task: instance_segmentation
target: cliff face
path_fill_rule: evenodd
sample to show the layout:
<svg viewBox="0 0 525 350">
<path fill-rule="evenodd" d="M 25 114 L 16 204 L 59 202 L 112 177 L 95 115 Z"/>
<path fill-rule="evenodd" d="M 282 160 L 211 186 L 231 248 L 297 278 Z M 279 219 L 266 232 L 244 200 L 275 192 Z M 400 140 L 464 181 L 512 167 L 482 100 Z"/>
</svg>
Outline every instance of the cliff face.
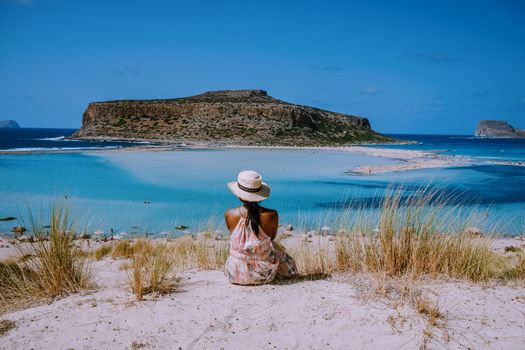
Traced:
<svg viewBox="0 0 525 350">
<path fill-rule="evenodd" d="M 186 98 L 155 100 L 124 100 L 90 103 L 83 116 L 82 128 L 73 135 L 74 138 L 85 138 L 153 139 L 186 142 L 210 142 L 245 145 L 334 145 L 364 142 L 387 142 L 393 140 L 371 130 L 369 122 L 366 118 L 336 113 L 310 107 L 291 104 L 271 97 L 264 90 L 228 90 L 209 92 Z"/>
<path fill-rule="evenodd" d="M 496 138 L 514 138 L 525 137 L 525 130 L 516 129 L 509 124 L 505 121 L 493 120 L 483 120 L 478 123 L 475 133 L 475 137 Z"/>
<path fill-rule="evenodd" d="M 12 120 L 2 120 L 4 121 L 0 121 L 0 128 L 20 128 L 19 124 L 16 121 Z"/>
</svg>

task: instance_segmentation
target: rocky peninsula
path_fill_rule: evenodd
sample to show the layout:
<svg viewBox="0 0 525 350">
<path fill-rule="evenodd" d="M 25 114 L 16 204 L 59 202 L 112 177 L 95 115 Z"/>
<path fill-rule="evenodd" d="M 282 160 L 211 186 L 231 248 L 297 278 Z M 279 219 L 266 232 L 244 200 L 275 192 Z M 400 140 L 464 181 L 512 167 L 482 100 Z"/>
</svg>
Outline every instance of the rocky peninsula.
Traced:
<svg viewBox="0 0 525 350">
<path fill-rule="evenodd" d="M 183 98 L 147 100 L 121 100 L 90 103 L 83 115 L 82 127 L 72 137 L 78 139 L 98 139 L 153 140 L 190 143 L 195 142 L 220 145 L 283 146 L 334 146 L 359 143 L 383 143 L 396 141 L 372 130 L 368 119 L 356 116 L 337 113 L 311 107 L 293 104 L 271 97 L 263 90 L 225 90 L 208 92 L 199 95 Z"/>
<path fill-rule="evenodd" d="M 16 121 L 12 120 L 0 120 L 0 128 L 20 128 L 19 124 Z"/>
<path fill-rule="evenodd" d="M 475 133 L 475 137 L 492 138 L 518 138 L 525 137 L 525 130 L 516 129 L 506 121 L 498 120 L 483 120 L 478 123 Z"/>
</svg>

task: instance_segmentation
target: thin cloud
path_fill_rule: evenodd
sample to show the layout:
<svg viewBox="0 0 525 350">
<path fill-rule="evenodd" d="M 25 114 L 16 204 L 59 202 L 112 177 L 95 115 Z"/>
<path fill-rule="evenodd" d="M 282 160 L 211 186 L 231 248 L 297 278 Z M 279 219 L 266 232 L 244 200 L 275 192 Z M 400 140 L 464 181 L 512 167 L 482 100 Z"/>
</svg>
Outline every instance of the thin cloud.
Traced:
<svg viewBox="0 0 525 350">
<path fill-rule="evenodd" d="M 115 68 L 110 70 L 111 73 L 118 75 L 139 75 L 141 72 L 139 68 L 135 66 L 125 66 L 121 68 Z"/>
<path fill-rule="evenodd" d="M 363 95 L 376 95 L 382 93 L 382 90 L 379 89 L 375 87 L 368 87 L 366 88 L 360 92 L 362 96 Z"/>
<path fill-rule="evenodd" d="M 520 103 L 525 103 L 525 97 L 523 97 L 522 99 L 521 97 Z"/>
<path fill-rule="evenodd" d="M 481 91 L 476 91 L 470 94 L 466 95 L 467 97 L 482 98 L 487 97 L 489 94 L 490 93 L 486 90 L 479 90 Z"/>
<path fill-rule="evenodd" d="M 441 109 L 448 105 L 446 103 L 442 103 L 438 102 L 436 103 L 429 103 L 427 106 L 432 108 Z"/>
<path fill-rule="evenodd" d="M 322 71 L 329 72 L 338 71 L 342 71 L 343 67 L 334 63 L 330 62 L 324 62 L 320 64 L 310 65 L 308 68 L 312 70 Z"/>
<path fill-rule="evenodd" d="M 435 52 L 425 53 L 421 52 L 419 53 L 406 53 L 400 56 L 401 58 L 417 62 L 445 63 L 451 63 L 455 62 L 460 61 L 460 58 L 453 56 L 448 53 L 444 52 Z"/>
</svg>

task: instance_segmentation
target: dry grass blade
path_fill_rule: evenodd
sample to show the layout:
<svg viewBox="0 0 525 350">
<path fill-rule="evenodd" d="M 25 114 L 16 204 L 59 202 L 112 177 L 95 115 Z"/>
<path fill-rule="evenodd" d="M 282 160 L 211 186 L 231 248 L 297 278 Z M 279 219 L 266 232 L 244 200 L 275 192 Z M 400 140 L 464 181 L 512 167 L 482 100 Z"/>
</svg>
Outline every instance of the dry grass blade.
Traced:
<svg viewBox="0 0 525 350">
<path fill-rule="evenodd" d="M 146 240 L 141 240 L 136 242 L 131 259 L 130 285 L 133 292 L 136 296 L 137 300 L 143 300 L 145 295 L 153 293 L 162 295 L 171 293 L 177 288 L 180 282 L 175 273 L 174 268 L 174 261 L 170 253 L 170 250 L 165 243 L 156 243 Z"/>
<path fill-rule="evenodd" d="M 0 323 L 0 336 L 2 336 L 6 334 L 11 330 L 15 328 L 16 328 L 16 324 L 14 321 L 8 320 L 1 320 Z"/>
<path fill-rule="evenodd" d="M 33 233 L 36 238 L 36 242 L 20 246 L 20 256 L 25 257 L 17 261 L 5 261 L 0 263 L 0 303 L 5 304 L 45 297 L 51 298 L 93 287 L 92 278 L 92 272 L 82 253 L 73 243 L 74 234 L 73 227 L 69 219 L 68 210 L 57 206 L 52 210 L 50 218 L 50 227 L 48 232 L 43 232 L 40 225 L 33 221 Z"/>
<path fill-rule="evenodd" d="M 402 197 L 402 189 L 388 193 L 384 198 L 379 212 L 378 229 L 372 230 L 373 224 L 363 225 L 366 220 L 374 217 L 373 213 L 365 211 L 359 213 L 365 217 L 354 220 L 360 224 L 345 230 L 349 233 L 338 235 L 335 247 L 336 266 L 339 271 L 349 270 L 356 272 L 386 273 L 393 276 L 409 275 L 413 277 L 420 277 L 425 275 L 458 278 L 474 281 L 485 281 L 500 277 L 510 268 L 507 260 L 492 250 L 490 237 L 471 237 L 465 233 L 465 227 L 474 222 L 480 224 L 479 217 L 474 214 L 467 216 L 461 214 L 462 206 L 458 204 L 449 204 L 457 202 L 450 196 L 445 196 L 425 188 L 417 191 L 408 197 Z"/>
</svg>

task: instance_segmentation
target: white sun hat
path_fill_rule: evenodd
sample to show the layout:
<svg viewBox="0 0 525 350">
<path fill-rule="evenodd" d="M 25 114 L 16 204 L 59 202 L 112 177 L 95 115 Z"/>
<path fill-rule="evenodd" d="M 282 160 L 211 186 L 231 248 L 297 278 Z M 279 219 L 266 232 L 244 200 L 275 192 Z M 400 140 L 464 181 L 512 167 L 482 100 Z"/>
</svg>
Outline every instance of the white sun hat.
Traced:
<svg viewBox="0 0 525 350">
<path fill-rule="evenodd" d="M 258 173 L 252 170 L 243 170 L 238 175 L 237 181 L 231 182 L 228 183 L 228 186 L 232 193 L 241 199 L 250 202 L 257 202 L 262 201 L 268 198 L 270 194 L 270 187 L 266 183 L 262 182 L 262 176 Z"/>
</svg>

